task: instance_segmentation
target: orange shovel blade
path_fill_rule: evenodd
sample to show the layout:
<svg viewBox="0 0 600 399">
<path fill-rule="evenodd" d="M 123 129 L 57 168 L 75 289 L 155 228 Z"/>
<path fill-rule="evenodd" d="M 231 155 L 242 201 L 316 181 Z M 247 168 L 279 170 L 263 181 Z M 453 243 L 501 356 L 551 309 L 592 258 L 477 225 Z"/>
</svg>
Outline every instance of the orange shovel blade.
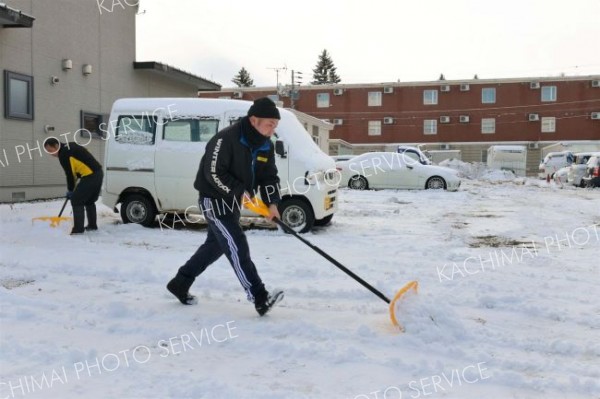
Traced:
<svg viewBox="0 0 600 399">
<path fill-rule="evenodd" d="M 244 207 L 260 215 L 267 217 L 269 216 L 269 210 L 266 204 L 260 199 L 256 197 L 252 197 L 251 201 L 243 201 L 243 203 Z"/>
<path fill-rule="evenodd" d="M 32 219 L 32 223 L 37 220 L 45 221 L 49 221 L 51 227 L 56 227 L 63 221 L 68 221 L 72 219 L 71 217 L 65 217 L 51 216 L 47 216 L 45 217 L 37 217 Z"/>
<path fill-rule="evenodd" d="M 398 291 L 390 303 L 389 306 L 390 319 L 391 319 L 393 325 L 398 327 L 404 333 L 404 329 L 398 321 L 395 313 L 396 303 L 400 298 L 404 296 L 405 293 L 412 289 L 416 292 L 418 292 L 418 281 L 411 281 Z"/>
</svg>

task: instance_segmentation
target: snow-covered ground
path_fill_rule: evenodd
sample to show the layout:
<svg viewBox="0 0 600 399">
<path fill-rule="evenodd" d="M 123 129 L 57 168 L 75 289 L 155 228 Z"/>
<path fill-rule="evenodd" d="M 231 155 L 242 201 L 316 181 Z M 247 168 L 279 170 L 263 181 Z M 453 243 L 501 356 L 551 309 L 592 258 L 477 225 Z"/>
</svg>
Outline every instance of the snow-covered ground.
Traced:
<svg viewBox="0 0 600 399">
<path fill-rule="evenodd" d="M 598 288 L 600 281 L 600 190 L 561 188 L 538 180 L 489 177 L 464 181 L 459 192 L 423 191 L 339 191 L 340 208 L 331 225 L 304 236 L 390 297 L 408 281 L 419 281 L 419 294 L 409 294 L 398 304 L 397 315 L 407 332 L 401 333 L 389 323 L 387 305 L 295 238 L 276 230 L 254 229 L 247 231 L 253 258 L 267 286 L 284 288 L 287 298 L 265 318 L 258 318 L 224 257 L 208 269 L 191 288 L 200 298 L 197 306 L 181 306 L 163 287 L 205 238 L 204 228 L 162 229 L 120 224 L 119 217 L 101 205 L 99 232 L 70 237 L 68 223 L 52 229 L 44 222 L 31 223 L 31 217 L 56 214 L 61 201 L 0 205 L 0 398 L 350 398 L 600 398 L 600 306 Z"/>
</svg>

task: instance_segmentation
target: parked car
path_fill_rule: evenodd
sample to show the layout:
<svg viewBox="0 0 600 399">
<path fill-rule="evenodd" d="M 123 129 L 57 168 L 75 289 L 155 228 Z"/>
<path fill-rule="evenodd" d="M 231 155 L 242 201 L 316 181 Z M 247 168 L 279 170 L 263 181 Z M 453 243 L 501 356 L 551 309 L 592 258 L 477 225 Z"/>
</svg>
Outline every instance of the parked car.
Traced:
<svg viewBox="0 0 600 399">
<path fill-rule="evenodd" d="M 555 172 L 564 167 L 572 164 L 574 160 L 574 154 L 569 151 L 563 151 L 561 152 L 551 152 L 547 154 L 539 166 L 539 178 L 544 179 L 552 178 Z"/>
<path fill-rule="evenodd" d="M 600 156 L 593 156 L 588 160 L 586 174 L 582 179 L 584 187 L 600 187 Z"/>
<path fill-rule="evenodd" d="M 587 163 L 592 156 L 600 156 L 600 152 L 588 152 L 584 153 L 576 153 L 574 163 L 568 167 L 568 173 L 567 182 L 574 185 L 579 187 L 583 187 L 583 182 L 582 178 L 586 173 L 587 167 Z"/>
<path fill-rule="evenodd" d="M 453 169 L 430 165 L 424 165 L 410 157 L 405 157 L 402 153 L 384 152 L 373 152 L 360 155 L 348 161 L 338 163 L 337 168 L 340 172 L 340 187 L 347 186 L 352 189 L 362 190 L 367 189 L 446 189 L 450 191 L 456 191 L 459 187 L 461 182 L 457 172 Z"/>
<path fill-rule="evenodd" d="M 570 166 L 566 166 L 557 170 L 553 175 L 553 180 L 558 184 L 566 184 L 568 181 L 568 175 L 570 168 Z"/>
<path fill-rule="evenodd" d="M 397 147 L 397 152 L 406 155 L 404 156 L 409 156 L 418 161 L 424 165 L 431 165 L 432 163 L 430 159 L 427 154 L 422 151 L 417 147 L 411 146 L 404 146 L 402 145 Z"/>
<path fill-rule="evenodd" d="M 356 156 L 357 155 L 350 154 L 346 154 L 348 155 L 339 155 L 331 156 L 331 157 L 336 163 L 349 160 Z"/>
</svg>

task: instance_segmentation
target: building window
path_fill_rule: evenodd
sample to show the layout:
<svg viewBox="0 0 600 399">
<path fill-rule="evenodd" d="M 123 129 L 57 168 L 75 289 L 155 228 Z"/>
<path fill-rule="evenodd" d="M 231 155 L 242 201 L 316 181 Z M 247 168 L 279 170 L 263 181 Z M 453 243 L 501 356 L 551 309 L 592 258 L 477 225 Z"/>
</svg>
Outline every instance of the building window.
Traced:
<svg viewBox="0 0 600 399">
<path fill-rule="evenodd" d="M 368 92 L 368 106 L 381 106 L 382 104 L 382 92 Z"/>
<path fill-rule="evenodd" d="M 494 134 L 495 132 L 495 118 L 482 118 L 481 121 L 481 133 L 484 134 Z"/>
<path fill-rule="evenodd" d="M 554 117 L 542 117 L 541 120 L 541 132 L 544 133 L 552 133 L 556 131 L 556 118 Z"/>
<path fill-rule="evenodd" d="M 486 104 L 491 103 L 496 103 L 496 89 L 494 88 L 483 88 L 482 91 L 482 103 Z"/>
<path fill-rule="evenodd" d="M 368 124 L 368 135 L 371 136 L 376 136 L 381 135 L 381 123 L 380 119 L 375 121 L 369 121 Z"/>
<path fill-rule="evenodd" d="M 319 130 L 318 126 L 313 125 L 311 131 L 312 129 L 312 135 L 311 135 L 314 142 L 318 145 L 320 145 L 320 139 Z"/>
<path fill-rule="evenodd" d="M 83 137 L 102 138 L 106 137 L 107 132 L 106 123 L 103 123 L 103 116 L 99 114 L 92 113 L 81 111 L 80 114 L 80 135 Z"/>
<path fill-rule="evenodd" d="M 557 87 L 555 86 L 543 86 L 541 89 L 541 101 L 544 102 L 552 102 L 556 101 L 557 97 Z"/>
<path fill-rule="evenodd" d="M 433 105 L 438 104 L 438 90 L 424 90 L 423 93 L 423 104 L 426 105 Z"/>
<path fill-rule="evenodd" d="M 423 133 L 426 135 L 432 135 L 437 134 L 437 121 L 438 120 L 435 119 L 431 120 L 424 120 L 424 128 Z"/>
<path fill-rule="evenodd" d="M 4 70 L 4 90 L 5 118 L 11 119 L 30 120 L 34 120 L 34 105 L 33 78 L 34 77 Z"/>
<path fill-rule="evenodd" d="M 163 137 L 165 141 L 198 142 L 206 142 L 218 132 L 219 120 L 209 119 L 179 119 L 169 121 L 164 125 L 163 132 Z"/>
<path fill-rule="evenodd" d="M 320 108 L 325 108 L 330 106 L 330 100 L 329 93 L 318 93 L 317 96 L 317 107 Z"/>
</svg>

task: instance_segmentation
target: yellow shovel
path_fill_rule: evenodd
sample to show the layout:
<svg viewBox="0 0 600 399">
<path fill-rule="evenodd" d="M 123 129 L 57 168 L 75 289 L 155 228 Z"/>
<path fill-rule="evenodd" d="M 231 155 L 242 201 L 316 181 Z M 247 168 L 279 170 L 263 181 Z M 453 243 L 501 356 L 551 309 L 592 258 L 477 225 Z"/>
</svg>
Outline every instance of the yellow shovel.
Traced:
<svg viewBox="0 0 600 399">
<path fill-rule="evenodd" d="M 417 292 L 418 288 L 418 281 L 412 281 L 408 283 L 396 293 L 392 300 L 391 300 L 382 293 L 329 255 L 319 248 L 302 237 L 295 231 L 280 220 L 276 218 L 272 219 L 287 233 L 291 234 L 307 245 L 332 263 L 366 288 L 389 305 L 389 313 L 392 324 L 404 332 L 404 329 L 398 321 L 395 313 L 396 303 L 405 293 L 411 289 Z M 244 206 L 248 209 L 260 215 L 267 217 L 269 214 L 268 206 L 258 198 L 254 197 L 251 201 L 244 201 Z"/>
<path fill-rule="evenodd" d="M 62 214 L 64 210 L 69 199 L 68 197 L 67 197 L 64 202 L 62 207 L 58 215 L 59 216 L 47 216 L 32 218 L 32 223 L 37 220 L 48 221 L 50 221 L 50 226 L 53 227 L 57 227 L 60 223 L 62 221 L 72 220 L 71 219 L 70 217 L 61 217 Z"/>
</svg>

